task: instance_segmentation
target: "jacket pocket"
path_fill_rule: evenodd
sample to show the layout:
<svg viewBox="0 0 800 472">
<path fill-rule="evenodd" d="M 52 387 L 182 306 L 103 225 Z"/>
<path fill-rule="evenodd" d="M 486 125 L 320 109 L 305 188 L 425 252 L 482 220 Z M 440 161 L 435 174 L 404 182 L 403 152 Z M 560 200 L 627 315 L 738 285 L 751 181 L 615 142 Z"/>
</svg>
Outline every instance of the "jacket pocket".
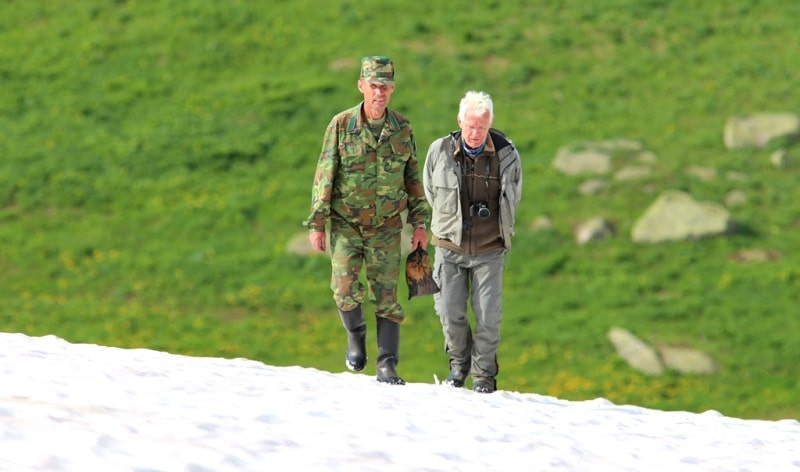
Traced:
<svg viewBox="0 0 800 472">
<path fill-rule="evenodd" d="M 392 141 L 390 143 L 393 155 L 397 156 L 398 159 L 408 160 L 412 152 L 412 147 L 411 143 L 404 141 Z"/>
<path fill-rule="evenodd" d="M 437 172 L 433 174 L 432 182 L 434 189 L 434 210 L 444 214 L 457 214 L 459 205 L 459 189 L 456 175 L 445 172 Z"/>
<path fill-rule="evenodd" d="M 341 142 L 338 148 L 340 160 L 340 170 L 347 173 L 358 172 L 364 172 L 366 165 L 366 148 L 363 143 L 353 142 Z"/>
</svg>

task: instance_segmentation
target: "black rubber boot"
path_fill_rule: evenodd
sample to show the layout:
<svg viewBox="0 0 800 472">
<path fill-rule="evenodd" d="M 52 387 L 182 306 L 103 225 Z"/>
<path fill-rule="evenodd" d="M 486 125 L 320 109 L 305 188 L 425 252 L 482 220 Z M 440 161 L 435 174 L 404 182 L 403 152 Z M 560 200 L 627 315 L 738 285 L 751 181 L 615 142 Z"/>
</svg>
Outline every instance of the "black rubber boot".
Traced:
<svg viewBox="0 0 800 472">
<path fill-rule="evenodd" d="M 399 324 L 386 318 L 376 317 L 378 345 L 378 359 L 376 363 L 377 381 L 395 385 L 404 385 L 405 381 L 397 375 L 396 368 L 398 362 L 399 344 Z"/>
<path fill-rule="evenodd" d="M 448 376 L 444 382 L 445 385 L 457 388 L 463 387 L 467 378 L 469 374 L 469 369 L 465 370 L 458 367 L 453 367 Z"/>
<path fill-rule="evenodd" d="M 352 310 L 348 311 L 339 310 L 340 317 L 347 332 L 348 347 L 346 354 L 346 365 L 350 370 L 358 372 L 364 370 L 367 363 L 366 342 L 366 335 L 367 327 L 363 315 L 361 305 Z"/>
</svg>

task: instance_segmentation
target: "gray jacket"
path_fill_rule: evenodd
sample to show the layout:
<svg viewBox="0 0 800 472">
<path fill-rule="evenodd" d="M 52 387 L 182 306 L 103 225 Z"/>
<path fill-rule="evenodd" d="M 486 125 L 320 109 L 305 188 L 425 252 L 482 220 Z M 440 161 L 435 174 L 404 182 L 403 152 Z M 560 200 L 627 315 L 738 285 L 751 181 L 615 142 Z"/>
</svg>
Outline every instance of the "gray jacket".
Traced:
<svg viewBox="0 0 800 472">
<path fill-rule="evenodd" d="M 431 232 L 439 238 L 447 239 L 459 246 L 462 240 L 463 222 L 460 193 L 461 187 L 461 171 L 456 153 L 460 144 L 460 130 L 433 141 L 428 150 L 424 167 L 423 182 L 426 197 L 432 208 Z M 500 185 L 501 195 L 499 204 L 500 210 L 499 219 L 501 235 L 506 250 L 511 249 L 511 239 L 514 234 L 515 212 L 521 198 L 522 184 L 522 177 L 520 156 L 512 142 L 499 131 L 492 129 L 490 133 L 500 164 Z"/>
</svg>

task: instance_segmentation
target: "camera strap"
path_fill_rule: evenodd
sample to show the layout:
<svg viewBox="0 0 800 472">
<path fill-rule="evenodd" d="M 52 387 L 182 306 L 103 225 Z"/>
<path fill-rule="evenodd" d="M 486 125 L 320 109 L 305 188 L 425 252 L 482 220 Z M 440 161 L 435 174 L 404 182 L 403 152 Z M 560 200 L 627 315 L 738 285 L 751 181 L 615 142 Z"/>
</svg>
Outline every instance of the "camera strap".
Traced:
<svg viewBox="0 0 800 472">
<path fill-rule="evenodd" d="M 489 196 L 489 181 L 491 178 L 491 159 L 486 159 L 486 173 L 482 176 L 474 173 L 474 165 L 469 168 L 467 168 L 465 156 L 466 152 L 464 148 L 465 144 L 463 144 L 459 154 L 461 163 L 462 184 L 466 189 L 467 202 L 471 204 L 476 201 L 472 198 L 471 185 L 467 185 L 466 177 L 474 178 L 483 177 L 486 190 L 486 196 L 485 200 L 488 204 Z M 476 155 L 472 160 L 476 163 L 478 155 Z"/>
</svg>

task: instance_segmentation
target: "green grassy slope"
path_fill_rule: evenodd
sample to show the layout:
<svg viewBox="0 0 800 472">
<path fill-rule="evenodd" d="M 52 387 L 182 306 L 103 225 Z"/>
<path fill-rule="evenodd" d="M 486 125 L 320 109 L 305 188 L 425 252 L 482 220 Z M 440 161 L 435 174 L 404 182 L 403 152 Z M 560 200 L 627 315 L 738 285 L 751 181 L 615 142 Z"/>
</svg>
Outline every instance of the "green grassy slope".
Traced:
<svg viewBox="0 0 800 472">
<path fill-rule="evenodd" d="M 800 358 L 800 324 L 796 312 L 800 274 L 795 248 L 800 244 L 800 206 L 795 197 L 798 168 L 778 169 L 769 164 L 769 149 L 729 151 L 722 144 L 722 129 L 728 116 L 761 111 L 800 111 L 793 87 L 800 79 L 798 4 L 792 0 L 719 2 L 643 0 L 520 2 L 480 1 L 457 7 L 445 2 L 179 1 L 61 0 L 0 3 L 0 329 L 38 335 L 54 333 L 71 341 L 160 349 L 187 354 L 248 357 L 270 363 L 341 371 L 344 336 L 330 300 L 328 259 L 285 254 L 286 243 L 299 232 L 308 208 L 311 181 L 325 125 L 334 113 L 357 102 L 358 59 L 367 54 L 389 54 L 397 64 L 398 86 L 391 105 L 411 118 L 422 159 L 430 141 L 454 129 L 458 101 L 467 89 L 484 89 L 495 98 L 496 125 L 514 139 L 524 159 L 525 185 L 518 234 L 507 270 L 500 388 L 577 400 L 597 397 L 661 409 L 718 410 L 729 415 L 766 418 L 798 417 L 796 361 Z M 731 211 L 744 232 L 730 238 L 639 247 L 629 241 L 630 226 L 662 189 L 684 189 L 700 199 L 720 202 L 734 188 L 747 192 L 748 204 Z M 559 174 L 549 165 L 559 147 L 576 141 L 614 138 L 639 139 L 660 158 L 657 173 L 642 181 L 612 183 L 600 196 L 584 197 L 575 190 L 581 180 Z M 652 379 L 632 372 L 615 354 L 605 335 L 610 326 L 623 326 L 649 342 L 687 345 L 705 350 L 720 362 L 721 372 L 709 378 L 671 374 Z M 409 381 L 429 382 L 447 372 L 440 328 L 429 299 L 413 299 L 403 331 L 401 373 Z M 571 235 L 573 224 L 597 214 L 615 222 L 619 232 L 613 240 L 578 248 Z M 744 248 L 766 248 L 782 255 L 773 262 L 740 264 L 730 258 Z M 716 168 L 720 177 L 706 182 L 683 172 L 691 164 Z M 554 232 L 532 232 L 525 223 L 544 213 L 554 220 Z M 724 177 L 729 171 L 747 175 L 743 182 Z"/>
</svg>

